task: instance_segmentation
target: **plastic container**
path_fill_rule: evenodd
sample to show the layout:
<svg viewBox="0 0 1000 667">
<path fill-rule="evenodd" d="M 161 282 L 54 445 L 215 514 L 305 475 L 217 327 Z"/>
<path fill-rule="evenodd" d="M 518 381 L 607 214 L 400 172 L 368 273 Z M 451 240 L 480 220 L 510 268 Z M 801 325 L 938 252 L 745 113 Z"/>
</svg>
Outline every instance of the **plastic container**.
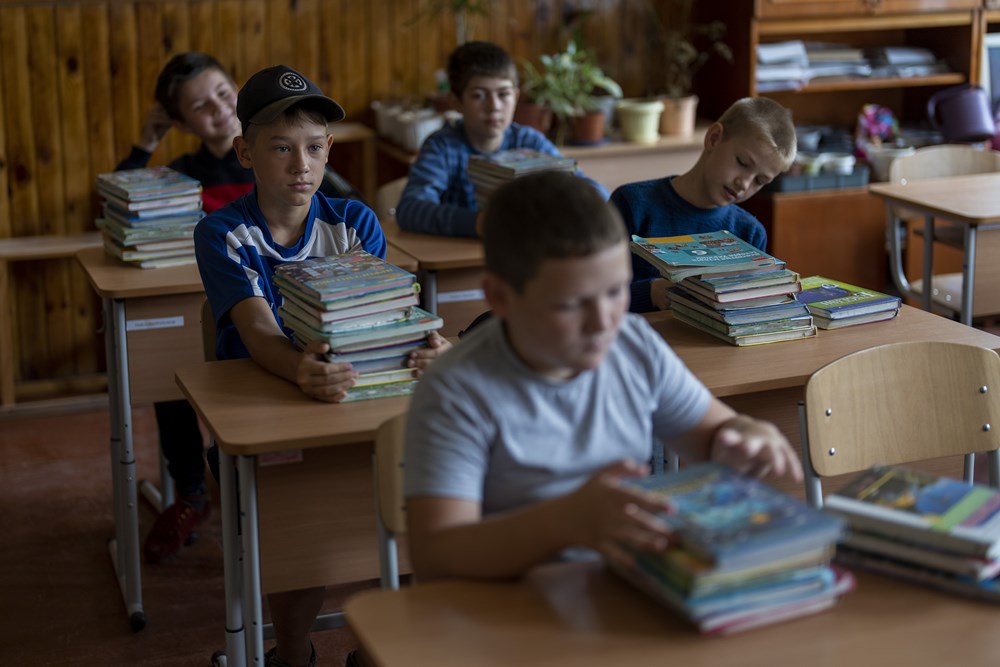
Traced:
<svg viewBox="0 0 1000 667">
<path fill-rule="evenodd" d="M 798 175 L 783 174 L 766 186 L 764 190 L 774 192 L 797 192 L 839 188 L 860 187 L 867 186 L 869 179 L 869 169 L 867 165 L 856 164 L 850 174 L 843 174 L 826 172 L 815 175 L 804 174 Z"/>
<path fill-rule="evenodd" d="M 394 138 L 396 143 L 403 148 L 412 152 L 418 151 L 424 140 L 431 134 L 442 127 L 444 123 L 444 116 L 430 109 L 402 112 L 396 118 L 397 124 L 396 133 Z"/>
</svg>

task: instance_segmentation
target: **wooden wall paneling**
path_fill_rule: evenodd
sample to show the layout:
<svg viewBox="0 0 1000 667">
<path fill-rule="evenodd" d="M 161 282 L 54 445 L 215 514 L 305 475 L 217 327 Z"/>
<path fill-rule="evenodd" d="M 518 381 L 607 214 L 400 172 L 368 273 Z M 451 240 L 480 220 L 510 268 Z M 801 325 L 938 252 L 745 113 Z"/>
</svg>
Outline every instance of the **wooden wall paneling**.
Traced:
<svg viewBox="0 0 1000 667">
<path fill-rule="evenodd" d="M 415 64 L 415 86 L 412 92 L 419 97 L 429 96 L 436 90 L 436 84 L 434 74 L 435 70 L 445 67 L 445 63 L 440 54 L 440 47 L 443 35 L 449 31 L 442 21 L 429 18 L 422 20 L 411 28 L 414 38 Z M 453 27 L 450 32 L 455 32 Z"/>
<path fill-rule="evenodd" d="M 391 71 L 393 91 L 395 96 L 403 98 L 411 98 L 415 90 L 416 78 L 414 64 L 416 56 L 416 46 L 417 32 L 423 28 L 424 21 L 413 22 L 416 12 L 417 3 L 412 0 L 397 0 L 391 4 L 393 12 L 387 17 L 387 23 L 393 27 L 391 46 Z"/>
<path fill-rule="evenodd" d="M 80 47 L 77 56 L 81 89 L 73 102 L 83 117 L 83 130 L 79 136 L 64 135 L 67 155 L 77 150 L 85 162 L 79 166 L 80 175 L 76 180 L 67 172 L 67 192 L 75 201 L 74 220 L 69 221 L 75 233 L 94 229 L 95 205 L 94 178 L 99 171 L 105 171 L 115 164 L 113 127 L 115 116 L 111 101 L 111 74 L 109 48 L 108 8 L 105 4 L 84 5 L 80 9 Z M 100 302 L 82 270 L 72 260 L 65 262 L 69 281 L 70 336 L 74 345 L 72 360 L 74 375 L 92 374 L 103 368 L 104 358 L 103 340 L 98 332 L 101 315 Z M 67 19 L 60 17 L 60 23 Z"/>
<path fill-rule="evenodd" d="M 135 51 L 137 58 L 136 80 L 134 84 L 138 93 L 135 110 L 137 114 L 134 132 L 122 156 L 127 155 L 133 144 L 140 139 L 144 119 L 153 103 L 156 79 L 162 66 L 166 61 L 168 53 L 164 47 L 164 42 L 167 38 L 163 16 L 163 5 L 159 3 L 137 3 L 135 16 L 137 41 Z M 180 146 L 175 143 L 178 139 L 176 132 L 169 132 L 153 154 L 153 164 L 163 164 Z"/>
<path fill-rule="evenodd" d="M 234 78 L 237 85 L 241 86 L 247 75 L 243 68 L 243 60 L 241 56 L 241 29 L 242 21 L 241 0 L 222 0 L 213 4 L 216 10 L 211 29 L 214 46 L 214 54 Z"/>
<path fill-rule="evenodd" d="M 104 166 L 103 170 L 110 170 L 129 153 L 132 145 L 138 140 L 142 123 L 139 100 L 142 94 L 139 84 L 140 77 L 138 51 L 138 19 L 135 5 L 113 2 L 108 5 L 110 32 L 111 103 L 114 121 L 114 159 Z"/>
<path fill-rule="evenodd" d="M 316 82 L 325 93 L 330 93 L 331 82 L 326 65 L 321 63 L 320 27 L 318 21 L 317 0 L 297 0 L 293 3 L 284 2 L 285 7 L 290 5 L 289 32 L 285 35 L 273 34 L 271 39 L 286 40 L 292 45 L 291 64 Z"/>
<path fill-rule="evenodd" d="M 266 4 L 266 21 L 263 26 L 263 31 L 268 59 L 264 67 L 273 65 L 284 64 L 296 67 L 294 45 L 298 38 L 292 31 L 291 11 L 288 0 L 269 0 Z"/>
<path fill-rule="evenodd" d="M 191 3 L 187 0 L 175 0 L 161 3 L 162 36 L 160 40 L 163 52 L 155 62 L 155 67 L 150 67 L 146 75 L 151 78 L 141 83 L 144 94 L 142 109 L 144 114 L 153 106 L 156 82 L 163 66 L 175 55 L 192 50 L 196 48 L 192 41 L 192 17 L 190 11 Z M 161 143 L 163 147 L 158 150 L 160 162 L 169 163 L 175 156 L 198 149 L 200 142 L 192 134 L 170 130 Z"/>
<path fill-rule="evenodd" d="M 77 233 L 93 228 L 93 217 L 90 208 L 90 194 L 93 189 L 90 168 L 91 138 L 88 131 L 86 85 L 83 58 L 83 38 L 82 7 L 56 7 L 58 112 L 61 128 L 59 140 L 62 156 L 61 162 L 64 185 L 64 198 L 61 203 L 63 225 L 60 234 Z"/>
<path fill-rule="evenodd" d="M 386 101 L 392 98 L 397 93 L 393 90 L 391 44 L 393 40 L 392 26 L 389 21 L 392 3 L 388 0 L 371 0 L 368 4 L 370 9 L 367 21 L 369 39 L 368 48 L 370 54 L 368 78 L 370 85 L 370 92 L 372 101 Z"/>
<path fill-rule="evenodd" d="M 508 18 L 510 25 L 510 40 L 507 49 L 522 73 L 524 63 L 531 60 L 533 55 L 531 48 L 533 25 L 534 10 L 531 4 L 520 2 L 512 2 Z"/>
<path fill-rule="evenodd" d="M 341 0 L 341 3 L 324 3 L 323 7 L 340 5 L 336 16 L 328 17 L 323 22 L 327 30 L 333 33 L 325 43 L 325 59 L 330 63 L 331 71 L 335 72 L 334 79 L 334 90 L 343 98 L 336 98 L 344 107 L 350 120 L 363 121 L 366 117 L 368 105 L 371 100 L 371 84 L 366 74 L 371 71 L 373 54 L 366 41 L 366 28 L 370 21 L 371 7 L 369 3 L 353 3 L 348 0 Z"/>
<path fill-rule="evenodd" d="M 0 238 L 8 238 L 12 236 L 12 221 L 13 213 L 8 192 L 8 187 L 12 174 L 6 136 L 7 136 L 7 106 L 12 97 L 8 95 L 0 95 Z M 4 49 L 0 49 L 0 90 L 8 91 L 5 61 L 9 58 Z M 4 24 L 8 11 L 0 7 L 0 25 Z M 4 30 L 0 26 L 0 39 L 5 40 L 6 36 Z M 9 289 L 10 285 L 5 282 L 0 287 L 4 290 Z"/>
<path fill-rule="evenodd" d="M 65 194 L 63 178 L 64 158 L 61 139 L 59 72 L 60 66 L 57 59 L 58 42 L 56 38 L 55 11 L 49 6 L 28 8 L 27 17 L 28 39 L 31 46 L 28 55 L 28 68 L 31 116 L 34 133 L 35 168 L 32 187 L 36 189 L 38 200 L 38 215 L 29 233 L 36 234 L 65 234 L 63 202 Z"/>
<path fill-rule="evenodd" d="M 189 27 L 190 35 L 190 43 L 188 48 L 211 54 L 219 59 L 220 55 L 216 39 L 217 34 L 223 26 L 219 23 L 218 16 L 221 3 L 203 2 L 194 2 L 189 5 L 190 23 Z M 225 61 L 219 60 L 225 65 Z"/>
<path fill-rule="evenodd" d="M 243 20 L 242 24 L 243 52 L 242 51 L 244 69 L 241 80 L 241 84 L 259 70 L 276 63 L 271 60 L 271 56 L 268 50 L 268 37 L 265 33 L 265 27 L 269 19 L 267 9 L 267 3 L 263 0 L 247 0 L 243 5 Z"/>
<path fill-rule="evenodd" d="M 7 107 L 6 119 L 7 156 L 11 176 L 7 184 L 11 214 L 11 236 L 29 235 L 35 233 L 35 223 L 38 219 L 38 201 L 35 180 L 36 171 L 34 126 L 32 116 L 31 77 L 29 71 L 29 38 L 27 32 L 27 10 L 17 7 L 0 10 L 0 42 L 4 44 L 3 76 L 5 88 L 3 98 Z"/>
</svg>

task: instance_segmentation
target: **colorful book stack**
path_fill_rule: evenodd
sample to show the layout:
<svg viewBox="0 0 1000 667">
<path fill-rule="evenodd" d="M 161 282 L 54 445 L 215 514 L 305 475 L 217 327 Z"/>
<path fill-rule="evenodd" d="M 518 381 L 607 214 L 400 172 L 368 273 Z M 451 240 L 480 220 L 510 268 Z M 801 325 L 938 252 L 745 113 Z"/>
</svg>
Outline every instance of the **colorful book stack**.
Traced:
<svg viewBox="0 0 1000 667">
<path fill-rule="evenodd" d="M 128 263 L 145 269 L 195 263 L 193 232 L 196 223 L 203 217 L 200 181 L 163 166 L 98 174 L 96 181 L 97 192 L 103 197 L 102 217 L 96 221 L 102 232 L 106 253 Z"/>
<path fill-rule="evenodd" d="M 796 295 L 796 299 L 807 306 L 817 327 L 821 329 L 831 329 L 891 319 L 897 316 L 901 303 L 901 298 L 820 276 L 810 276 L 801 280 L 802 291 Z"/>
<path fill-rule="evenodd" d="M 327 358 L 332 362 L 350 362 L 360 376 L 348 393 L 347 401 L 410 394 L 415 386 L 415 370 L 406 367 L 408 353 L 424 345 L 427 334 L 438 329 L 444 324 L 440 318 L 417 307 L 419 287 L 413 274 L 363 251 L 354 251 L 345 254 L 282 264 L 275 269 L 274 281 L 283 297 L 279 312 L 286 327 L 293 331 L 296 343 L 301 349 L 314 340 L 324 341 L 331 347 Z"/>
<path fill-rule="evenodd" d="M 975 598 L 1000 603 L 1000 489 L 979 485 L 971 485 L 958 480 L 896 466 L 875 466 L 854 479 L 843 488 L 825 499 L 825 508 L 847 519 L 849 528 L 837 550 L 837 561 L 847 566 L 875 571 L 897 578 Z"/>
<path fill-rule="evenodd" d="M 811 507 L 752 478 L 744 477 L 717 463 L 698 464 L 664 476 L 655 476 L 629 482 L 650 493 L 668 496 L 677 511 L 660 517 L 672 528 L 680 543 L 659 554 L 634 551 L 634 565 L 612 564 L 615 570 L 648 594 L 685 616 L 704 634 L 730 634 L 815 613 L 831 607 L 841 595 L 853 588 L 854 580 L 850 573 L 829 566 L 844 523 L 839 518 Z"/>
<path fill-rule="evenodd" d="M 495 152 L 488 155 L 471 155 L 468 162 L 468 175 L 475 188 L 475 197 L 480 209 L 484 209 L 492 193 L 503 183 L 528 174 L 551 170 L 572 172 L 576 170 L 576 159 L 552 155 L 531 149 L 519 148 Z"/>
<path fill-rule="evenodd" d="M 815 336 L 816 330 L 807 307 L 796 300 L 794 295 L 802 289 L 798 274 L 786 268 L 785 263 L 759 250 L 728 231 L 670 237 L 650 238 L 632 237 L 632 251 L 653 265 L 671 284 L 669 290 L 670 308 L 677 319 L 734 345 L 743 346 L 805 338 Z"/>
</svg>

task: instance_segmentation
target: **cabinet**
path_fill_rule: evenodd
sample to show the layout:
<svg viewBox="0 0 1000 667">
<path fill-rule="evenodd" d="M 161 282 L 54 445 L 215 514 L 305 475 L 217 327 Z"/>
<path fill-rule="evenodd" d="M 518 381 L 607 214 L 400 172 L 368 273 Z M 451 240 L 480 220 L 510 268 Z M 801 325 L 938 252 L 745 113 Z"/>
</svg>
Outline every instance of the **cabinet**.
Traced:
<svg viewBox="0 0 1000 667">
<path fill-rule="evenodd" d="M 727 26 L 726 40 L 735 55 L 733 64 L 710 58 L 695 84 L 703 117 L 716 118 L 738 97 L 765 95 L 791 109 L 797 125 L 832 125 L 853 131 L 860 108 L 871 102 L 891 108 L 903 125 L 925 124 L 927 100 L 940 89 L 979 80 L 982 38 L 987 19 L 982 0 L 740 0 L 726 3 L 712 2 L 697 3 L 697 21 L 720 20 Z M 841 267 L 834 277 L 876 289 L 887 287 L 884 269 L 876 278 L 871 267 L 886 267 L 884 237 L 874 232 L 885 227 L 882 206 L 871 204 L 863 190 L 829 192 L 760 194 L 746 207 L 755 211 L 771 232 L 771 252 L 805 275 L 819 273 L 818 266 Z M 831 78 L 815 80 L 796 91 L 758 92 L 756 85 L 756 45 L 795 39 L 867 47 L 893 45 L 929 48 L 949 65 L 950 72 L 920 77 Z M 846 241 L 836 246 L 816 223 L 822 220 L 830 226 L 829 234 Z M 798 239 L 793 230 L 797 220 L 799 228 L 815 232 Z M 835 226 L 853 230 L 847 239 Z"/>
</svg>

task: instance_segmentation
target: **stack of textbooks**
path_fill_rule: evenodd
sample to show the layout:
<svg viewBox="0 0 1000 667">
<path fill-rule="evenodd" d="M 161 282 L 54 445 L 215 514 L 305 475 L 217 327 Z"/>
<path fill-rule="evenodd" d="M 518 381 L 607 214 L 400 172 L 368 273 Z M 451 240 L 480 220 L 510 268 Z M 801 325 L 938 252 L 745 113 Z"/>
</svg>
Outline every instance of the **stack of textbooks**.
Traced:
<svg viewBox="0 0 1000 667">
<path fill-rule="evenodd" d="M 628 482 L 647 492 L 668 497 L 677 510 L 660 518 L 670 526 L 679 542 L 660 554 L 635 551 L 633 565 L 611 564 L 614 569 L 643 591 L 685 616 L 704 634 L 730 634 L 815 613 L 830 608 L 840 596 L 854 587 L 852 574 L 829 565 L 843 528 L 843 521 L 776 490 L 758 480 L 738 475 L 735 471 L 716 463 L 705 463 L 664 476 L 656 476 Z"/>
<path fill-rule="evenodd" d="M 339 255 L 282 264 L 275 269 L 274 281 L 282 297 L 279 313 L 286 327 L 292 330 L 296 344 L 302 349 L 312 341 L 324 341 L 331 347 L 327 359 L 332 362 L 349 362 L 359 374 L 356 383 L 348 392 L 347 401 L 410 394 L 415 386 L 416 370 L 405 367 L 409 353 L 424 345 L 427 335 L 444 325 L 440 318 L 417 307 L 419 287 L 413 274 L 363 251 L 354 251 Z"/>
<path fill-rule="evenodd" d="M 843 488 L 825 499 L 825 508 L 847 519 L 849 527 L 837 550 L 837 561 L 846 566 L 875 571 L 897 578 L 979 599 L 1000 603 L 1000 489 L 965 482 L 896 466 L 875 466 L 854 479 Z"/>
<path fill-rule="evenodd" d="M 808 309 L 794 298 L 801 289 L 799 274 L 787 269 L 785 263 L 759 250 L 726 230 L 709 233 L 657 238 L 632 237 L 632 251 L 653 265 L 671 284 L 669 290 L 670 308 L 677 319 L 734 345 L 743 346 L 806 338 L 815 335 L 816 329 Z"/>
<path fill-rule="evenodd" d="M 480 210 L 484 209 L 492 193 L 503 183 L 528 174 L 546 171 L 563 171 L 574 172 L 576 168 L 576 159 L 552 155 L 528 148 L 518 148 L 496 152 L 488 155 L 471 155 L 468 162 L 468 175 L 475 188 L 475 197 Z"/>
<path fill-rule="evenodd" d="M 168 167 L 153 167 L 99 174 L 96 180 L 97 191 L 103 197 L 102 216 L 96 222 L 102 233 L 105 250 L 110 255 L 130 264 L 144 268 L 154 268 L 195 263 L 193 232 L 195 225 L 203 216 L 200 182 Z"/>
<path fill-rule="evenodd" d="M 901 298 L 820 276 L 810 276 L 801 280 L 802 291 L 796 295 L 796 299 L 808 308 L 817 327 L 821 329 L 831 329 L 891 319 L 897 316 L 901 303 Z"/>
</svg>

